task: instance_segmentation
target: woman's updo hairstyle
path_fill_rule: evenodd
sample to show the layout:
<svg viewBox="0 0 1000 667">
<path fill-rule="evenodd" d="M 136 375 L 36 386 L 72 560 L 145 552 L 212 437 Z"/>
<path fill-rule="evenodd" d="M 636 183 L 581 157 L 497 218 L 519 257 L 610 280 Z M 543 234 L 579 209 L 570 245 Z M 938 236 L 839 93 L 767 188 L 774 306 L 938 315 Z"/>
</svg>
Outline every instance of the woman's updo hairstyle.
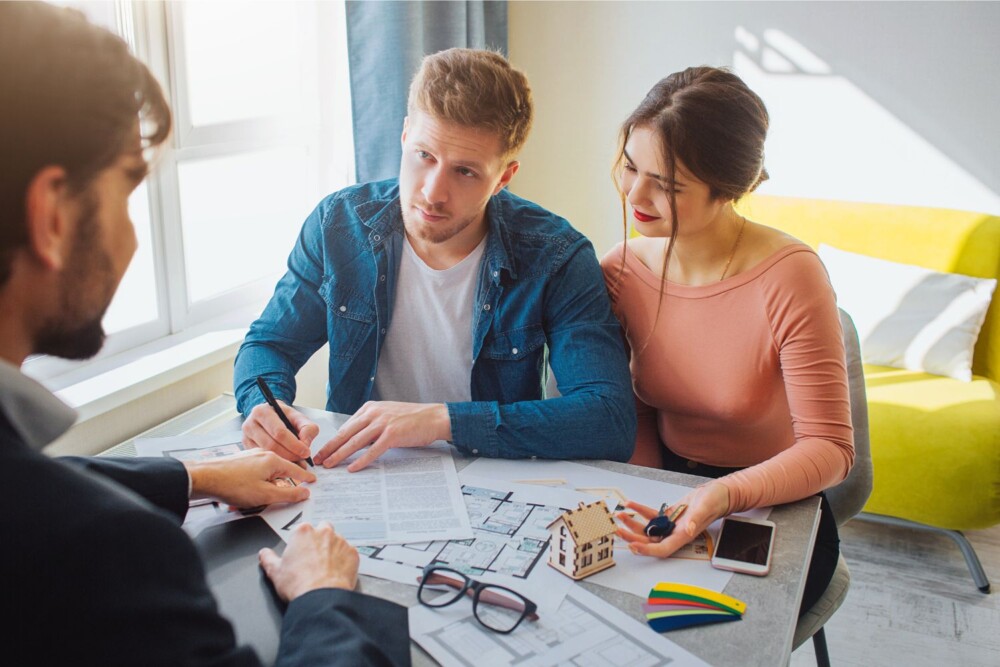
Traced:
<svg viewBox="0 0 1000 667">
<path fill-rule="evenodd" d="M 625 145 L 633 129 L 639 127 L 652 130 L 659 138 L 663 155 L 662 175 L 670 183 L 675 182 L 676 163 L 679 159 L 692 175 L 707 185 L 712 199 L 735 202 L 758 187 L 769 176 L 764 168 L 764 145 L 769 125 L 769 116 L 762 100 L 736 75 L 724 69 L 702 66 L 671 74 L 657 83 L 621 126 L 618 153 L 613 172 L 621 199 L 623 230 L 626 237 L 628 233 L 626 197 L 620 181 L 625 158 Z M 675 189 L 667 188 L 667 196 L 671 213 L 670 236 L 664 252 L 660 296 L 654 322 L 659 318 L 669 265 L 677 235 L 678 226 L 684 223 L 678 220 Z M 619 276 L 624 272 L 625 256 L 623 252 Z M 639 351 L 645 350 L 653 331 Z"/>
<path fill-rule="evenodd" d="M 736 75 L 724 69 L 703 66 L 690 68 L 670 75 L 658 82 L 623 124 L 620 133 L 620 147 L 616 167 L 620 167 L 624 157 L 625 144 L 633 128 L 642 127 L 653 130 L 660 136 L 667 179 L 673 180 L 676 161 L 680 160 L 694 176 L 709 186 L 713 198 L 737 201 L 769 177 L 764 167 L 764 145 L 769 125 L 769 116 L 761 99 Z"/>
</svg>

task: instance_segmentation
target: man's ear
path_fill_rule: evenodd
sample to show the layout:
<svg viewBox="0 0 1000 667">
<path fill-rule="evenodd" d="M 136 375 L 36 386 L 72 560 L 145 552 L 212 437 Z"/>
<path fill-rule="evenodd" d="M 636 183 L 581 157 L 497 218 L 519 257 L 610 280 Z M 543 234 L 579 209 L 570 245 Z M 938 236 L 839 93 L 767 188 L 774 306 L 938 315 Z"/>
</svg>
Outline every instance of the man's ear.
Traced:
<svg viewBox="0 0 1000 667">
<path fill-rule="evenodd" d="M 506 168 L 501 177 L 493 193 L 494 196 L 501 190 L 508 185 L 519 168 L 519 161 L 511 161 Z"/>
<path fill-rule="evenodd" d="M 401 145 L 405 144 L 408 129 L 409 121 L 409 116 L 404 117 L 403 126 L 401 137 Z"/>
<path fill-rule="evenodd" d="M 62 268 L 70 250 L 72 231 L 70 221 L 71 206 L 67 196 L 68 188 L 66 172 L 64 168 L 56 166 L 48 166 L 37 172 L 29 183 L 25 201 L 28 247 L 35 258 L 48 268 L 58 270 Z"/>
</svg>

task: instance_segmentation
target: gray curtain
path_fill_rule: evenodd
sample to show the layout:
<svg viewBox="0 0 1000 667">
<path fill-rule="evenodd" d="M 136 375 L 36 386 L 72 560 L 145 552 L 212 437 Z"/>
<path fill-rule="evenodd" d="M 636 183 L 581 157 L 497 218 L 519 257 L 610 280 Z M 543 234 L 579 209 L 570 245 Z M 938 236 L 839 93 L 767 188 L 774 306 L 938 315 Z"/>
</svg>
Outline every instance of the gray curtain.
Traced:
<svg viewBox="0 0 1000 667">
<path fill-rule="evenodd" d="M 363 182 L 398 176 L 401 153 L 399 140 L 405 115 L 409 83 L 425 55 L 453 47 L 486 48 L 498 49 L 507 53 L 507 1 L 434 1 L 416 2 L 347 0 L 346 5 L 347 29 L 357 180 Z"/>
</svg>

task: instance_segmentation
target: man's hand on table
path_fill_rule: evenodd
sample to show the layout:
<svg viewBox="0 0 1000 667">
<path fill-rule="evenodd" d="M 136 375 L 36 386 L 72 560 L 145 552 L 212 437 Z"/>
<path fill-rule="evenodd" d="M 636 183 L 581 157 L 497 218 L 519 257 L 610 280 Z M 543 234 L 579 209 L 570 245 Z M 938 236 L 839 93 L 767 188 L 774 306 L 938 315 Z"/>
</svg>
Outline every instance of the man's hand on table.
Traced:
<svg viewBox="0 0 1000 667">
<path fill-rule="evenodd" d="M 279 596 L 287 602 L 313 590 L 325 588 L 338 588 L 352 591 L 356 586 L 359 563 L 358 551 L 341 536 L 337 534 L 329 523 L 324 522 L 315 527 L 309 524 L 300 524 L 295 527 L 282 556 L 278 556 L 272 549 L 264 548 L 259 553 L 260 564 L 272 582 Z"/>
<path fill-rule="evenodd" d="M 278 400 L 278 403 L 289 420 L 299 430 L 299 438 L 286 428 L 277 413 L 265 402 L 254 407 L 242 426 L 243 443 L 246 448 L 258 448 L 274 452 L 281 457 L 290 461 L 301 461 L 310 456 L 310 445 L 319 432 L 319 427 L 302 414 Z"/>
<path fill-rule="evenodd" d="M 615 516 L 622 525 L 617 528 L 616 534 L 628 543 L 629 549 L 635 554 L 666 558 L 696 538 L 714 521 L 729 514 L 729 489 L 723 484 L 714 480 L 694 489 L 672 505 L 676 507 L 686 503 L 687 508 L 682 516 L 678 518 L 674 531 L 665 538 L 648 537 L 645 533 L 645 528 L 649 521 L 658 515 L 658 510 L 632 501 L 628 501 L 624 504 L 637 514 L 620 512 Z"/>
<path fill-rule="evenodd" d="M 342 426 L 336 436 L 323 446 L 314 458 L 314 462 L 328 468 L 333 467 L 364 447 L 370 448 L 347 467 L 350 472 L 355 472 L 363 469 L 392 448 L 426 446 L 437 440 L 450 440 L 452 436 L 450 420 L 446 404 L 423 404 L 381 401 L 367 403 Z"/>
<path fill-rule="evenodd" d="M 270 452 L 257 449 L 213 460 L 183 462 L 190 476 L 192 495 L 215 497 L 238 508 L 254 507 L 276 503 L 290 503 L 305 500 L 309 495 L 309 489 L 301 486 L 293 486 L 281 481 L 289 478 L 299 483 L 316 481 L 315 474 Z"/>
</svg>

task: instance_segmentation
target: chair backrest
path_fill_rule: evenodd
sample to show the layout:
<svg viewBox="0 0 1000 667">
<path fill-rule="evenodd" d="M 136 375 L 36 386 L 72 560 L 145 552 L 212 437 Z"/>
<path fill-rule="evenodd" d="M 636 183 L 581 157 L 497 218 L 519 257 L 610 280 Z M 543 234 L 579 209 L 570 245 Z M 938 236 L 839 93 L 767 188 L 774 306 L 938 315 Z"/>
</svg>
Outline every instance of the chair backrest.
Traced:
<svg viewBox="0 0 1000 667">
<path fill-rule="evenodd" d="M 852 423 L 854 432 L 855 458 L 854 464 L 846 479 L 836 486 L 825 491 L 838 524 L 842 525 L 859 513 L 867 501 L 872 490 L 873 478 L 868 419 L 868 411 L 862 360 L 858 335 L 852 319 L 846 312 L 841 309 L 840 315 L 844 338 L 850 398 Z"/>
</svg>

